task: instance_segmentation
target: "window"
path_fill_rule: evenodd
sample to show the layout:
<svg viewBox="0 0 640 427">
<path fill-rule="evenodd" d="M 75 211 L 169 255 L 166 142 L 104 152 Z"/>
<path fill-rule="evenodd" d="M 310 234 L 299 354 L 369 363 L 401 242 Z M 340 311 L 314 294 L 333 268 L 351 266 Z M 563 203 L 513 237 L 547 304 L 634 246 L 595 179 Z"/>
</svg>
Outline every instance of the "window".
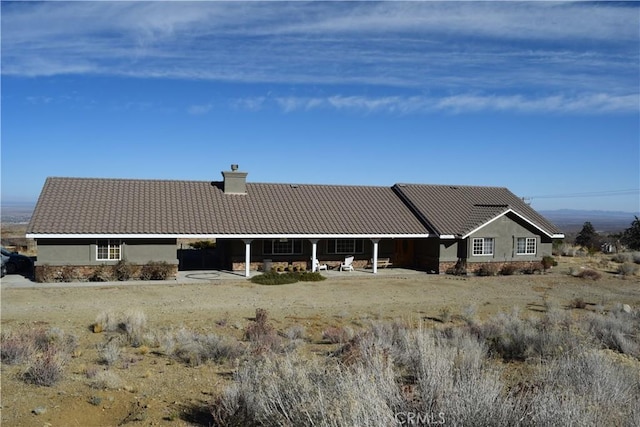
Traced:
<svg viewBox="0 0 640 427">
<path fill-rule="evenodd" d="M 97 252 L 96 258 L 98 261 L 119 260 L 121 259 L 121 243 L 118 241 L 109 241 L 99 241 L 96 248 Z"/>
<path fill-rule="evenodd" d="M 327 253 L 332 254 L 346 254 L 363 253 L 363 239 L 333 239 L 327 241 Z"/>
<path fill-rule="evenodd" d="M 278 255 L 301 254 L 302 252 L 302 240 L 284 239 L 280 239 L 278 240 L 274 239 L 272 240 L 263 240 L 263 254 L 268 255 Z"/>
<path fill-rule="evenodd" d="M 516 253 L 518 255 L 536 255 L 536 238 L 517 238 L 517 242 Z"/>
<path fill-rule="evenodd" d="M 473 246 L 472 251 L 474 256 L 482 256 L 493 255 L 494 249 L 494 238 L 473 238 Z"/>
</svg>

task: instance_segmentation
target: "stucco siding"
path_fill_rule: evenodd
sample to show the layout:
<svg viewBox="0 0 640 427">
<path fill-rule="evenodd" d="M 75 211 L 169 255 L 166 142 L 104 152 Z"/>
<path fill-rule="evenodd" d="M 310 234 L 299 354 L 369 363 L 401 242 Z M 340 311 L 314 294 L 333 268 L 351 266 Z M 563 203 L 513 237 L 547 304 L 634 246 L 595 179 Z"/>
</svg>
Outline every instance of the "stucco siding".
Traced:
<svg viewBox="0 0 640 427">
<path fill-rule="evenodd" d="M 57 239 L 38 239 L 37 244 L 38 255 L 36 265 L 79 265 L 86 266 L 117 263 L 117 260 L 106 261 L 97 259 L 97 241 L 93 239 L 89 240 L 79 239 L 75 240 Z M 121 258 L 132 264 L 145 264 L 151 261 L 162 261 L 172 264 L 177 264 L 177 245 L 175 239 L 161 239 L 155 240 L 131 239 L 122 241 L 121 252 Z"/>
<path fill-rule="evenodd" d="M 467 260 L 471 262 L 512 261 L 534 261 L 542 259 L 542 255 L 551 255 L 551 239 L 542 237 L 540 232 L 534 227 L 520 220 L 515 216 L 507 214 L 489 223 L 472 234 L 465 240 L 468 255 Z M 473 240 L 476 238 L 493 238 L 494 242 L 493 255 L 473 255 Z M 517 254 L 517 238 L 535 238 L 536 242 L 536 247 L 535 254 Z"/>
</svg>

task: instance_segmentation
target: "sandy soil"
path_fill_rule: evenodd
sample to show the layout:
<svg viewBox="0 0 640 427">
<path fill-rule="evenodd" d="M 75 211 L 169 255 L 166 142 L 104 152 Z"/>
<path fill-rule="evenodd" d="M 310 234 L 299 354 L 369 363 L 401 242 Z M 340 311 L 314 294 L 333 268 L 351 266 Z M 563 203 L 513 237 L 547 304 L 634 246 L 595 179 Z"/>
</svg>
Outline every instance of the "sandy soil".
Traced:
<svg viewBox="0 0 640 427">
<path fill-rule="evenodd" d="M 275 286 L 255 285 L 244 280 L 182 285 L 178 284 L 81 288 L 63 287 L 21 289 L 3 289 L 1 296 L 1 319 L 3 331 L 25 326 L 58 327 L 79 338 L 78 351 L 67 367 L 65 378 L 54 387 L 41 387 L 24 383 L 20 378 L 23 366 L 2 365 L 2 387 L 1 418 L 3 426 L 106 426 L 127 424 L 136 425 L 209 425 L 211 419 L 205 409 L 213 394 L 228 382 L 234 366 L 209 363 L 196 367 L 190 367 L 153 351 L 145 352 L 130 347 L 125 350 L 126 363 L 111 368 L 123 381 L 118 389 L 97 390 L 90 387 L 86 372 L 91 369 L 106 369 L 99 364 L 98 346 L 105 341 L 105 334 L 94 333 L 89 329 L 99 313 L 109 310 L 123 312 L 129 309 L 140 309 L 147 315 L 149 329 L 184 326 L 197 331 L 232 335 L 239 338 L 258 308 L 267 309 L 274 327 L 282 331 L 293 325 L 303 325 L 312 345 L 318 351 L 331 348 L 322 342 L 322 331 L 330 326 L 349 325 L 356 329 L 366 319 L 403 319 L 437 325 L 442 308 L 448 306 L 455 316 L 468 306 L 476 306 L 479 317 L 484 318 L 518 307 L 524 317 L 545 311 L 545 302 L 567 307 L 577 298 L 582 298 L 590 309 L 599 304 L 608 309 L 618 302 L 640 308 L 640 280 L 638 276 L 622 279 L 606 271 L 611 267 L 604 262 L 597 263 L 604 277 L 596 282 L 571 277 L 567 274 L 569 267 L 586 261 L 566 259 L 550 273 L 544 275 L 493 277 L 457 277 L 441 275 L 414 275 L 403 277 L 331 279 L 322 282 Z M 36 408 L 45 410 L 35 415 Z"/>
</svg>

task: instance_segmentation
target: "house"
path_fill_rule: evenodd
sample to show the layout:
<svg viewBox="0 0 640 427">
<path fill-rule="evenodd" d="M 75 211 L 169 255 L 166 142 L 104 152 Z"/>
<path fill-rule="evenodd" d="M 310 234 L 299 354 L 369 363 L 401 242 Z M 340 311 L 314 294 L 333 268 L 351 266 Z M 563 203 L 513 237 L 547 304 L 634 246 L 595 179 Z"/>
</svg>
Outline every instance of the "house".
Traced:
<svg viewBox="0 0 640 427">
<path fill-rule="evenodd" d="M 552 239 L 565 237 L 557 228 L 507 189 L 494 187 L 397 184 L 391 187 L 371 186 L 247 183 L 247 175 L 232 164 L 232 171 L 222 171 L 223 181 L 190 181 L 51 177 L 46 181 L 27 229 L 27 237 L 37 240 L 36 281 L 43 266 L 73 266 L 90 271 L 104 264 L 114 264 L 121 260 L 137 265 L 158 261 L 169 263 L 174 271 L 178 271 L 177 238 L 215 239 L 220 256 L 220 269 L 243 271 L 248 277 L 251 270 L 263 269 L 265 265 L 295 265 L 314 269 L 311 259 L 317 259 L 331 266 L 337 266 L 349 255 L 355 255 L 354 267 L 361 268 L 381 257 L 390 258 L 395 266 L 441 272 L 463 260 L 470 266 L 486 262 L 517 263 L 536 261 L 551 253 Z M 371 272 L 378 271 L 375 261 Z"/>
</svg>

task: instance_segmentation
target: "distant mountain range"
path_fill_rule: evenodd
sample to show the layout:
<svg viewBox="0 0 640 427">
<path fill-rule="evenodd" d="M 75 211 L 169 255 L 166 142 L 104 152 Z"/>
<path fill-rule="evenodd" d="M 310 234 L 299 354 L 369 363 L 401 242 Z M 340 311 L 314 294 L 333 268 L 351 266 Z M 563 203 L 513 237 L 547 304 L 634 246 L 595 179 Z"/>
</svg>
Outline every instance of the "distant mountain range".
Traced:
<svg viewBox="0 0 640 427">
<path fill-rule="evenodd" d="M 609 233 L 621 231 L 629 227 L 634 219 L 634 215 L 640 217 L 640 213 L 613 211 L 560 209 L 558 210 L 542 210 L 538 211 L 548 219 L 558 226 L 563 232 L 568 233 L 577 232 L 581 230 L 585 222 L 589 221 L 599 233 Z M 3 202 L 1 208 L 1 219 L 2 223 L 28 223 L 36 204 L 27 202 Z"/>
<path fill-rule="evenodd" d="M 619 211 L 585 210 L 561 209 L 559 210 L 540 210 L 538 212 L 554 223 L 565 233 L 578 232 L 581 230 L 585 222 L 590 222 L 598 233 L 610 233 L 622 231 L 630 227 L 636 216 L 640 217 L 640 213 L 623 212 Z"/>
</svg>

